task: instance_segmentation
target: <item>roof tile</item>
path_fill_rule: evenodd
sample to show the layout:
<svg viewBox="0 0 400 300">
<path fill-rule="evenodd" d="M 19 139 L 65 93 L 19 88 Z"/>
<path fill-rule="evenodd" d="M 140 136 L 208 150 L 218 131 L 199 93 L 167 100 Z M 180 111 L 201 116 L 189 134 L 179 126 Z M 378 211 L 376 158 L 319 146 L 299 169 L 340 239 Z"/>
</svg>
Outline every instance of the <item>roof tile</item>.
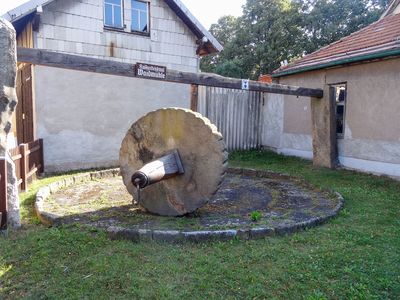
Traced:
<svg viewBox="0 0 400 300">
<path fill-rule="evenodd" d="M 278 69 L 274 71 L 274 75 L 277 76 L 281 73 L 326 63 L 361 55 L 374 53 L 389 49 L 400 48 L 400 14 L 387 16 L 376 22 L 354 33 L 316 51 L 300 59 Z"/>
</svg>

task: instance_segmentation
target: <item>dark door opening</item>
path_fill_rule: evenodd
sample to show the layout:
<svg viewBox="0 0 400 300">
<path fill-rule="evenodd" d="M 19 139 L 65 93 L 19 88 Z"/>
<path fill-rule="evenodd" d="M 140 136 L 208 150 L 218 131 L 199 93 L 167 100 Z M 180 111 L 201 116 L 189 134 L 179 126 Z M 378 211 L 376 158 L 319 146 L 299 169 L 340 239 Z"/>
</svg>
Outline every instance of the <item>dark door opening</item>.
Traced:
<svg viewBox="0 0 400 300">
<path fill-rule="evenodd" d="M 335 84 L 330 86 L 331 88 L 331 97 L 333 97 L 335 103 L 336 119 L 336 130 L 337 138 L 342 139 L 340 138 L 344 138 L 345 130 L 345 125 L 346 105 L 347 91 L 347 87 L 346 83 L 342 83 L 340 84 Z"/>
<path fill-rule="evenodd" d="M 24 143 L 28 143 L 34 141 L 34 110 L 32 82 L 32 65 L 27 64 L 18 69 L 17 78 L 17 90 L 18 104 L 16 110 L 16 120 L 17 138 L 18 144 Z"/>
</svg>

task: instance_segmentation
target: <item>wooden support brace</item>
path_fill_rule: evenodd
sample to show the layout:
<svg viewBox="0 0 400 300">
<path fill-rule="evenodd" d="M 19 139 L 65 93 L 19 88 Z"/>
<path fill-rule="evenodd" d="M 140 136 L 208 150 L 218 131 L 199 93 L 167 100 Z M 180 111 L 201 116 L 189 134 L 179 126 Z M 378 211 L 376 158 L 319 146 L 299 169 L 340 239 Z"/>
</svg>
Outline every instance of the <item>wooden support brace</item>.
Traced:
<svg viewBox="0 0 400 300">
<path fill-rule="evenodd" d="M 8 229 L 7 228 L 7 177 L 7 164 L 6 160 L 0 160 L 0 212 L 1 216 L 0 225 L 0 230 Z"/>
<path fill-rule="evenodd" d="M 21 144 L 20 147 L 20 152 L 22 156 L 20 162 L 20 169 L 22 182 L 21 185 L 21 190 L 25 192 L 28 190 L 28 185 L 27 181 L 28 177 L 28 145 L 26 144 Z"/>
<path fill-rule="evenodd" d="M 44 152 L 43 143 L 43 139 L 39 139 L 40 151 L 39 149 L 40 153 L 40 163 L 39 174 L 43 174 L 44 172 Z"/>
<path fill-rule="evenodd" d="M 191 87 L 191 110 L 197 112 L 198 110 L 198 85 L 192 84 Z"/>
<path fill-rule="evenodd" d="M 337 165 L 337 150 L 336 127 L 336 119 L 334 98 L 332 95 L 333 90 L 327 84 L 324 89 L 324 98 L 311 98 L 312 124 L 313 146 L 313 164 L 320 167 L 335 168 Z"/>
</svg>

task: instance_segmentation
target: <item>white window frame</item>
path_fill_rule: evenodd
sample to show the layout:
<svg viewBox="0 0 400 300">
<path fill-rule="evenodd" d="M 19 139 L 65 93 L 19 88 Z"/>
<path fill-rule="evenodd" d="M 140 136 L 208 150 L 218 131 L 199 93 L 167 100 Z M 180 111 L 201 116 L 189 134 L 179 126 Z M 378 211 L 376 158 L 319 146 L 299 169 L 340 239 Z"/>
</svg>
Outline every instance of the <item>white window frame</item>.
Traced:
<svg viewBox="0 0 400 300">
<path fill-rule="evenodd" d="M 108 2 L 108 0 L 104 0 L 103 3 L 104 7 L 103 14 L 103 22 L 104 26 L 110 28 L 114 28 L 123 29 L 124 27 L 124 0 L 118 0 L 120 1 L 120 5 Z M 113 24 L 115 23 L 115 7 L 121 7 L 121 27 L 113 25 L 111 25 L 106 24 L 106 4 L 112 6 L 112 16 Z"/>
<path fill-rule="evenodd" d="M 150 3 L 149 1 L 137 0 L 130 0 L 131 2 L 131 15 L 132 15 L 131 19 L 131 23 L 130 28 L 131 26 L 131 31 L 135 33 L 148 34 L 150 33 Z M 139 9 L 133 8 L 132 2 L 134 1 L 141 2 L 146 4 L 147 8 L 147 30 L 145 31 L 139 31 L 132 29 L 133 16 L 134 12 L 138 14 L 138 20 L 140 26 L 140 22 L 141 12 L 145 12 L 144 11 Z"/>
</svg>

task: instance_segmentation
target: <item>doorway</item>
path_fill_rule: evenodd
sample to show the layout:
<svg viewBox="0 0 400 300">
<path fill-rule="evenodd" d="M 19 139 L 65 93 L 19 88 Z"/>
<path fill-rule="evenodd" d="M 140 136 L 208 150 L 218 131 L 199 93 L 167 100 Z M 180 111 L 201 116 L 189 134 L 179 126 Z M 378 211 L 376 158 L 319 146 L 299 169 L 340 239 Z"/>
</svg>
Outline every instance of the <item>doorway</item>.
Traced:
<svg viewBox="0 0 400 300">
<path fill-rule="evenodd" d="M 28 143 L 34 141 L 34 110 L 32 72 L 32 64 L 24 64 L 18 68 L 17 79 L 17 90 L 18 104 L 16 110 L 16 118 L 17 140 L 18 144 L 24 143 Z"/>
</svg>

